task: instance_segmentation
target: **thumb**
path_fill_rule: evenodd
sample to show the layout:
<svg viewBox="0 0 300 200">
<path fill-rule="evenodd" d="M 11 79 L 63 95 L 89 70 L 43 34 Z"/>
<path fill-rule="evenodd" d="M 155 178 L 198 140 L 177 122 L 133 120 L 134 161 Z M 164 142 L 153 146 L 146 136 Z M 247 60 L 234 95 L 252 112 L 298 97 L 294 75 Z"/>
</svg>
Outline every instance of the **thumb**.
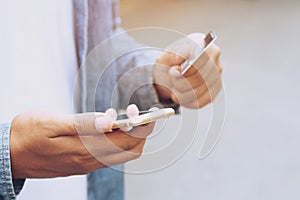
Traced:
<svg viewBox="0 0 300 200">
<path fill-rule="evenodd" d="M 178 65 L 185 61 L 185 56 L 180 55 L 172 52 L 167 52 L 162 55 L 162 56 L 157 59 L 157 64 L 160 64 L 165 66 L 169 66 Z"/>
<path fill-rule="evenodd" d="M 172 66 L 169 70 L 169 74 L 171 77 L 171 79 L 178 78 L 181 76 L 181 67 L 177 65 L 176 66 Z"/>
<path fill-rule="evenodd" d="M 85 135 L 89 134 L 102 133 L 106 132 L 111 131 L 112 126 L 113 122 L 113 118 L 107 114 L 103 113 L 82 113 L 78 114 L 68 115 L 61 116 L 61 117 L 56 119 L 56 123 L 61 124 L 61 128 L 57 131 L 56 132 L 56 136 L 71 135 Z"/>
</svg>

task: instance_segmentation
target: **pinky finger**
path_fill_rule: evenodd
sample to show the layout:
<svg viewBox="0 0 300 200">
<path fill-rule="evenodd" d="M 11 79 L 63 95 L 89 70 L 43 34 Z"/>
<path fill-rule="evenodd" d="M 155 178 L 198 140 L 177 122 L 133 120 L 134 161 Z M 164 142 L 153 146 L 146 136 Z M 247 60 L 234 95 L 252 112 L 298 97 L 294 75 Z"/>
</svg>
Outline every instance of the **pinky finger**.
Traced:
<svg viewBox="0 0 300 200">
<path fill-rule="evenodd" d="M 222 86 L 222 83 L 220 79 L 219 82 L 218 80 L 212 88 L 211 86 L 211 89 L 206 91 L 202 96 L 190 104 L 185 107 L 192 108 L 201 108 L 212 102 L 216 97 L 220 90 Z"/>
</svg>

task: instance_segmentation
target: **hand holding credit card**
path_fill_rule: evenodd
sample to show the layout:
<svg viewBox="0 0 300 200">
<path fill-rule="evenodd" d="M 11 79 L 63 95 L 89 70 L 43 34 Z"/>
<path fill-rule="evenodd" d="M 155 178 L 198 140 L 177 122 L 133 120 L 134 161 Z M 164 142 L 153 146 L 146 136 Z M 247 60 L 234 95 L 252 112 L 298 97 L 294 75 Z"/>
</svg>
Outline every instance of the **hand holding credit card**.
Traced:
<svg viewBox="0 0 300 200">
<path fill-rule="evenodd" d="M 198 33 L 194 33 L 176 41 L 166 48 L 166 52 L 157 59 L 153 74 L 154 76 L 155 87 L 161 101 L 173 102 L 187 108 L 198 109 L 203 107 L 214 100 L 221 88 L 222 84 L 221 78 L 222 68 L 220 64 L 219 59 L 221 52 L 219 47 L 214 42 L 217 38 L 215 32 L 210 32 L 206 35 Z"/>
</svg>

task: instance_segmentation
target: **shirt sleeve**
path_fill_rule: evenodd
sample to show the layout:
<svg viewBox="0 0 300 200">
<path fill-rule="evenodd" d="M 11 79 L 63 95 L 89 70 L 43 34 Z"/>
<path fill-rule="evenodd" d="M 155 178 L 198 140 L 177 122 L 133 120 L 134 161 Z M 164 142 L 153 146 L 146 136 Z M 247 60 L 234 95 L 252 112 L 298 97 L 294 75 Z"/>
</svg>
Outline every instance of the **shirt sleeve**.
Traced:
<svg viewBox="0 0 300 200">
<path fill-rule="evenodd" d="M 25 180 L 26 179 L 13 179 L 11 170 L 10 153 L 9 139 L 10 135 L 10 124 L 0 124 L 0 137 L 1 135 L 0 144 L 1 145 L 0 152 L 0 199 L 3 200 L 14 200 L 21 190 L 24 184 Z"/>
<path fill-rule="evenodd" d="M 118 53 L 118 59 L 116 60 L 118 68 L 118 77 L 117 79 L 118 83 L 119 101 L 120 109 L 125 109 L 127 105 L 133 103 L 138 105 L 141 110 L 146 110 L 150 108 L 155 105 L 159 105 L 159 107 L 171 107 L 175 109 L 178 114 L 179 105 L 174 103 L 170 101 L 163 102 L 159 101 L 159 98 L 153 83 L 153 67 L 155 63 L 157 58 L 162 54 L 162 51 L 156 48 L 149 47 L 138 43 L 130 36 L 120 27 L 116 31 L 116 36 L 112 44 L 116 46 L 114 48 Z"/>
<path fill-rule="evenodd" d="M 171 101 L 171 100 L 163 102 L 159 101 L 159 98 L 153 83 L 153 67 L 157 58 L 163 53 L 156 48 L 148 47 L 138 43 L 130 36 L 126 32 L 121 26 L 121 19 L 119 15 L 119 0 L 113 0 L 113 31 L 115 36 L 112 42 L 115 56 L 117 64 L 118 68 L 118 81 L 119 105 L 118 109 L 124 109 L 131 103 L 137 104 L 141 110 L 145 110 L 157 104 L 161 107 L 173 107 L 177 114 L 179 111 L 179 105 Z"/>
</svg>

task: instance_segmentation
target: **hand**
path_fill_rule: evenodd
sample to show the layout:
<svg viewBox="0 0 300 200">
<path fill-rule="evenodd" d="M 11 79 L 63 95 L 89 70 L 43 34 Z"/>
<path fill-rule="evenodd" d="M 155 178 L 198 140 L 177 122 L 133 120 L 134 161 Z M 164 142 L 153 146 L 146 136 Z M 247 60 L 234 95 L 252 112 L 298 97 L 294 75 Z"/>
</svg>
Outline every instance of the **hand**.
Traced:
<svg viewBox="0 0 300 200">
<path fill-rule="evenodd" d="M 147 136 L 153 131 L 154 123 L 149 124 L 144 126 L 136 127 L 128 133 L 123 132 L 119 130 L 111 131 L 112 125 L 116 112 L 110 108 L 106 113 L 90 113 L 70 115 L 64 115 L 41 112 L 29 112 L 18 115 L 13 121 L 11 127 L 10 147 L 11 155 L 12 172 L 14 178 L 38 178 L 59 177 L 72 175 L 85 174 L 97 169 L 125 162 L 137 158 L 141 155 Z M 131 106 L 129 110 L 129 115 L 134 116 L 139 112 L 135 106 Z"/>
<path fill-rule="evenodd" d="M 200 108 L 213 101 L 221 88 L 221 78 L 222 68 L 219 62 L 220 53 L 220 49 L 214 44 L 202 55 L 199 61 L 195 64 L 182 76 L 180 66 L 190 55 L 195 48 L 199 48 L 199 45 L 203 44 L 205 35 L 197 33 L 194 33 L 185 38 L 179 40 L 170 45 L 167 49 L 169 52 L 165 53 L 157 59 L 153 72 L 155 87 L 161 101 L 171 100 L 176 103 L 188 108 Z"/>
</svg>

